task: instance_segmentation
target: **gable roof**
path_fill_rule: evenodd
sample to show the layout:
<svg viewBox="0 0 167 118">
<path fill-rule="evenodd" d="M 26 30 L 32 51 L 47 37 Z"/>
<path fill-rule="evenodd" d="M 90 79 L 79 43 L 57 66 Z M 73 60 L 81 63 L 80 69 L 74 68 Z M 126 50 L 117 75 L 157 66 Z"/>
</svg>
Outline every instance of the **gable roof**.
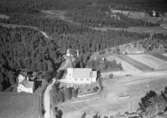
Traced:
<svg viewBox="0 0 167 118">
<path fill-rule="evenodd" d="M 29 81 L 27 80 L 23 80 L 21 83 L 24 87 L 29 88 L 33 88 L 34 86 L 34 82 Z"/>
</svg>

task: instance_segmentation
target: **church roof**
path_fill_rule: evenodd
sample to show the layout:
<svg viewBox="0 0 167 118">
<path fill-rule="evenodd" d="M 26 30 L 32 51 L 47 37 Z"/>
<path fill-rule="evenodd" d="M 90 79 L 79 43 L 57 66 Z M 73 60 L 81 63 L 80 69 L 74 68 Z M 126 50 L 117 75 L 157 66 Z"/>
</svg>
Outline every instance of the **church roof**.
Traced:
<svg viewBox="0 0 167 118">
<path fill-rule="evenodd" d="M 92 78 L 94 74 L 93 73 L 92 69 L 90 68 L 69 68 L 72 70 L 72 74 L 73 78 Z"/>
</svg>

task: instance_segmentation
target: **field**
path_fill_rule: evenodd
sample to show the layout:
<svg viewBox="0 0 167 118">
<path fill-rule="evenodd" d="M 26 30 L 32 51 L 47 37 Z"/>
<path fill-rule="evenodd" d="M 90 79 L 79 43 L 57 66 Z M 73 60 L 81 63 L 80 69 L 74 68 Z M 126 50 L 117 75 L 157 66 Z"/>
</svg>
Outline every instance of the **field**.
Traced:
<svg viewBox="0 0 167 118">
<path fill-rule="evenodd" d="M 154 69 L 152 68 L 151 67 L 139 62 L 139 61 L 134 60 L 130 58 L 127 56 L 123 56 L 125 55 L 121 56 L 117 56 L 121 59 L 124 60 L 135 67 L 144 72 L 151 71 Z M 133 54 L 133 56 L 134 56 L 134 55 Z"/>
<path fill-rule="evenodd" d="M 121 64 L 123 68 L 123 70 L 121 71 L 115 71 L 117 72 L 113 71 L 104 73 L 106 74 L 109 73 L 107 74 L 113 73 L 116 77 L 116 75 L 120 75 L 123 74 L 123 75 L 127 74 L 131 74 L 133 75 L 139 73 L 152 72 L 156 71 L 165 70 L 167 69 L 167 56 L 166 58 L 163 54 L 159 54 L 153 53 L 149 54 L 145 53 L 146 54 L 136 54 L 120 55 L 111 55 L 109 54 L 105 55 L 107 60 L 109 61 L 116 60 L 116 62 Z"/>
<path fill-rule="evenodd" d="M 39 100 L 39 96 L 35 95 L 25 94 L 20 93 L 22 94 L 14 93 L 0 93 L 0 118 L 39 118 L 40 114 L 41 114 Z"/>
<path fill-rule="evenodd" d="M 141 70 L 140 70 L 127 62 L 126 61 L 115 56 L 109 56 L 108 55 L 107 60 L 109 60 L 109 61 L 114 59 L 118 62 L 116 63 L 121 63 L 122 66 L 124 71 L 127 72 L 134 72 L 132 73 L 137 72 L 141 72 Z"/>
<path fill-rule="evenodd" d="M 156 57 L 165 61 L 167 61 L 167 56 L 165 56 L 162 54 L 155 53 L 151 54 L 151 55 Z"/>
<path fill-rule="evenodd" d="M 163 56 L 167 57 L 167 53 L 164 53 Z"/>
<path fill-rule="evenodd" d="M 127 56 L 133 59 L 146 65 L 156 70 L 160 70 L 167 69 L 167 62 L 164 61 L 155 57 L 148 54 L 142 54 L 138 55 L 129 55 Z"/>
</svg>

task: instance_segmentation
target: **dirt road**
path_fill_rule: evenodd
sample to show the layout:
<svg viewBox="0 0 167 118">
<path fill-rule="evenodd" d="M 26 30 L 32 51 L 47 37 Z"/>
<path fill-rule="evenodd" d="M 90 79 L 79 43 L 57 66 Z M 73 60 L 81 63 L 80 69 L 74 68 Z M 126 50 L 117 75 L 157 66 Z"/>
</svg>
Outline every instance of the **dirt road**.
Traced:
<svg viewBox="0 0 167 118">
<path fill-rule="evenodd" d="M 52 90 L 52 86 L 55 84 L 56 80 L 57 79 L 53 79 L 51 83 L 52 84 L 49 84 L 44 92 L 43 98 L 44 96 L 43 101 L 43 102 L 45 113 L 44 114 L 44 118 L 55 118 L 53 114 L 53 111 L 51 109 L 51 101 L 50 103 L 51 98 L 49 97 L 51 97 L 50 92 Z"/>
<path fill-rule="evenodd" d="M 50 39 L 46 32 L 40 30 L 39 28 L 32 26 L 23 25 L 11 24 L 0 23 L 0 26 L 8 28 L 14 28 L 12 29 L 17 28 L 24 28 L 31 29 L 37 31 L 39 31 L 45 38 Z"/>
</svg>

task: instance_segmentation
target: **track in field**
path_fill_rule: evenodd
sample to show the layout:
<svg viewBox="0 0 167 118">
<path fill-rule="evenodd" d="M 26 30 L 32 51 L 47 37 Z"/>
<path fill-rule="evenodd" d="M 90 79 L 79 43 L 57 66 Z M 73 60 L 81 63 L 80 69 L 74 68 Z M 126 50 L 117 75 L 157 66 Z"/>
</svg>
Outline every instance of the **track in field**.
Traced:
<svg viewBox="0 0 167 118">
<path fill-rule="evenodd" d="M 148 66 L 133 59 L 125 55 L 118 55 L 117 57 L 123 60 L 137 68 L 142 71 L 147 72 L 155 70 L 154 69 Z"/>
<path fill-rule="evenodd" d="M 162 60 L 167 61 L 167 57 L 161 54 L 156 53 L 152 53 L 151 55 L 156 57 Z"/>
</svg>

